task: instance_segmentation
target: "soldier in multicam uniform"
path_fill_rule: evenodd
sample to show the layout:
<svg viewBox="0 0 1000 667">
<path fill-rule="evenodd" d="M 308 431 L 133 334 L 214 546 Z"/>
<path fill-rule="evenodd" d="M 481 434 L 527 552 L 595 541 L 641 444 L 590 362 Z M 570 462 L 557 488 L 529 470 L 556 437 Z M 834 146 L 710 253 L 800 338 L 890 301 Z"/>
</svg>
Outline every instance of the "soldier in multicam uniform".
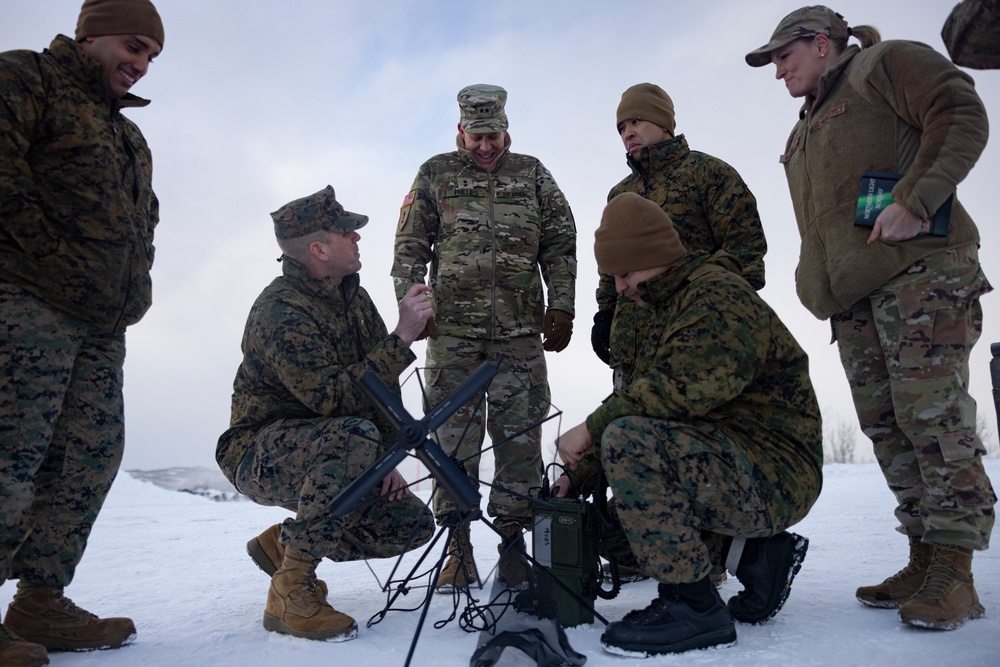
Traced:
<svg viewBox="0 0 1000 667">
<path fill-rule="evenodd" d="M 993 69 L 1000 68 L 1000 0 L 964 0 L 956 5 L 948 17 L 942 29 L 942 39 L 953 62 L 958 65 L 976 69 Z"/>
<path fill-rule="evenodd" d="M 163 48 L 164 28 L 155 7 L 147 0 L 86 0 L 80 9 L 75 40 L 59 34 L 43 53 L 25 50 L 0 53 L 0 327 L 4 332 L 0 355 L 3 379 L 0 383 L 0 581 L 18 579 L 17 591 L 0 628 L 0 663 L 8 667 L 48 664 L 47 650 L 82 650 L 119 647 L 135 638 L 135 626 L 129 618 L 101 619 L 75 605 L 64 594 L 81 559 L 93 525 L 120 466 L 124 444 L 123 374 L 126 327 L 138 321 L 151 305 L 152 232 L 158 221 L 158 204 L 151 185 L 151 153 L 140 130 L 121 110 L 149 104 L 128 92 Z"/>
<path fill-rule="evenodd" d="M 600 641 L 607 651 L 624 655 L 670 653 L 735 642 L 734 619 L 756 624 L 778 611 L 806 552 L 807 540 L 785 530 L 805 516 L 818 497 L 822 482 L 822 426 L 817 401 L 809 378 L 807 356 L 770 307 L 738 273 L 740 266 L 728 254 L 686 250 L 666 213 L 657 204 L 634 193 L 622 193 L 607 205 L 595 238 L 595 253 L 600 273 L 614 277 L 617 292 L 649 311 L 658 333 L 642 341 L 631 383 L 606 399 L 584 422 L 561 435 L 555 443 L 577 489 L 600 467 L 606 472 L 630 544 L 643 570 L 659 582 L 658 597 L 645 609 L 635 611 L 608 626 Z M 710 578 L 714 557 L 703 539 L 703 532 L 731 537 L 743 552 L 730 555 L 744 590 L 724 604 Z"/>
<path fill-rule="evenodd" d="M 739 272 L 757 290 L 765 285 L 764 257 L 767 246 L 755 198 L 741 177 L 733 167 L 716 157 L 690 149 L 684 135 L 675 135 L 676 121 L 673 101 L 661 87 L 651 83 L 639 83 L 623 91 L 616 115 L 616 126 L 627 152 L 627 163 L 632 173 L 610 190 L 608 201 L 624 192 L 635 192 L 656 203 L 670 216 L 686 248 L 713 253 L 723 249 L 740 263 Z M 629 384 L 642 341 L 653 335 L 651 327 L 657 326 L 649 312 L 616 293 L 613 278 L 601 275 L 597 295 L 598 310 L 592 331 L 592 344 L 596 354 L 613 369 L 614 388 L 618 390 Z M 625 544 L 610 534 L 605 542 L 613 551 L 606 555 L 619 563 L 624 581 L 643 578 Z M 717 584 L 725 580 L 725 570 L 719 562 L 714 574 Z M 721 548 L 721 540 L 714 540 L 715 552 Z"/>
<path fill-rule="evenodd" d="M 997 498 L 981 460 L 986 451 L 976 432 L 976 404 L 968 391 L 969 355 L 982 330 L 981 296 L 992 290 L 978 259 L 979 234 L 974 222 L 956 198 L 956 188 L 978 159 L 987 141 L 987 114 L 970 78 L 928 45 L 902 40 L 883 41 L 872 26 L 849 27 L 843 17 L 825 6 L 799 8 L 781 20 L 768 43 L 745 56 L 748 64 L 757 67 L 772 63 L 792 96 L 806 99 L 782 157 L 802 242 L 796 280 L 800 300 L 817 318 L 830 320 L 861 424 L 897 502 L 898 530 L 909 538 L 909 564 L 880 584 L 857 589 L 857 600 L 869 606 L 898 609 L 900 621 L 913 626 L 950 630 L 984 614 L 972 580 L 972 550 L 988 548 Z M 893 203 L 882 211 L 871 230 L 854 224 L 861 173 L 871 170 L 903 174 L 891 192 Z M 951 198 L 948 236 L 921 235 L 922 224 Z M 862 46 L 846 44 L 852 35 Z"/>
<path fill-rule="evenodd" d="M 510 152 L 504 88 L 482 84 L 465 87 L 458 94 L 460 113 L 456 151 L 435 156 L 422 165 L 403 203 L 395 243 L 395 261 L 391 271 L 398 297 L 429 280 L 436 315 L 429 323 L 426 373 L 429 404 L 437 404 L 486 359 L 500 367 L 488 391 L 486 426 L 494 446 L 496 466 L 488 510 L 501 534 L 499 576 L 511 589 L 526 586 L 531 572 L 524 555 L 523 529 L 532 521 L 526 495 L 540 485 L 542 469 L 539 422 L 547 415 L 550 399 L 544 351 L 560 352 L 568 345 L 572 330 L 576 268 L 576 230 L 571 210 L 549 171 L 534 157 Z M 471 479 L 479 478 L 479 457 L 484 439 L 482 414 L 475 415 L 475 404 L 465 406 L 436 434 L 445 453 L 457 455 Z M 467 521 L 454 530 L 449 558 L 436 585 L 443 591 L 477 582 Z M 436 519 L 443 524 L 455 512 L 454 504 L 438 490 L 434 498 Z M 548 286 L 547 303 L 543 295 L 543 282 Z"/>
<path fill-rule="evenodd" d="M 399 396 L 399 375 L 416 359 L 409 347 L 425 327 L 432 311 L 426 286 L 415 286 L 400 300 L 398 325 L 390 334 L 360 280 L 359 230 L 369 218 L 343 210 L 330 186 L 316 193 L 290 202 L 271 215 L 282 256 L 282 273 L 257 297 L 248 317 L 242 344 L 244 358 L 235 377 L 230 428 L 219 439 L 216 456 L 221 469 L 240 492 L 261 505 L 286 507 L 297 514 L 248 542 L 250 557 L 272 578 L 263 621 L 265 629 L 308 639 L 342 641 L 356 637 L 357 623 L 327 603 L 327 585 L 316 577 L 316 566 L 323 557 L 336 561 L 391 557 L 426 543 L 434 533 L 433 517 L 427 507 L 407 490 L 401 476 L 394 470 L 364 498 L 358 509 L 341 518 L 330 515 L 330 504 L 340 491 L 374 464 L 398 434 L 361 391 L 359 380 L 370 371 Z"/>
</svg>

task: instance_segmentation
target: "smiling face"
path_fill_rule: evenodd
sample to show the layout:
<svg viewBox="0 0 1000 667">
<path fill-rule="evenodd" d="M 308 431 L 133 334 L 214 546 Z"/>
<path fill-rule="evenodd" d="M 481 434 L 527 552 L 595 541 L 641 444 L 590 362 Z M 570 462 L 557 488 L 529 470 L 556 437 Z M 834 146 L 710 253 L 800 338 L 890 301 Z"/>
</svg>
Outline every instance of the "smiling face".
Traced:
<svg viewBox="0 0 1000 667">
<path fill-rule="evenodd" d="M 109 98 L 116 99 L 123 97 L 138 80 L 145 76 L 154 58 L 160 53 L 161 47 L 159 43 L 147 36 L 122 34 L 87 37 L 82 40 L 81 44 L 85 52 L 102 67 L 102 77 Z"/>
<path fill-rule="evenodd" d="M 464 132 L 459 126 L 459 132 L 466 150 L 470 151 L 476 163 L 484 169 L 488 169 L 502 152 L 505 145 L 505 132 L 475 133 Z"/>
<path fill-rule="evenodd" d="M 825 35 L 818 35 L 814 37 L 798 39 L 772 52 L 771 59 L 776 68 L 775 77 L 779 80 L 783 80 L 790 95 L 795 98 L 804 97 L 808 95 L 815 96 L 818 92 L 820 80 L 835 60 L 830 51 L 830 42 Z"/>
<path fill-rule="evenodd" d="M 627 152 L 636 158 L 643 147 L 650 146 L 672 138 L 671 134 L 663 128 L 650 121 L 637 119 L 631 119 L 621 122 L 618 128 L 620 135 Z"/>
</svg>

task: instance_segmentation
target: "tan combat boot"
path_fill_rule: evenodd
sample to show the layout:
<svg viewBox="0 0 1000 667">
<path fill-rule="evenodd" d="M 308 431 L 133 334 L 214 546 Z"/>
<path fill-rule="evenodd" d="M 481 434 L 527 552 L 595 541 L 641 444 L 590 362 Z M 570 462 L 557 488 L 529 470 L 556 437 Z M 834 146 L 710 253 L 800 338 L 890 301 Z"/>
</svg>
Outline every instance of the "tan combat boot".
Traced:
<svg viewBox="0 0 1000 667">
<path fill-rule="evenodd" d="M 498 551 L 500 556 L 498 566 L 498 577 L 511 590 L 525 590 L 530 586 L 531 570 L 525 554 L 525 544 L 522 533 L 522 529 L 519 524 L 514 523 L 497 526 L 503 536 L 502 540 L 498 547 Z"/>
<path fill-rule="evenodd" d="M 4 622 L 6 628 L 27 641 L 42 645 L 49 651 L 76 651 L 117 648 L 129 643 L 136 637 L 136 629 L 132 620 L 127 618 L 111 618 L 103 619 L 79 607 L 64 595 L 62 587 L 26 585 L 19 583 L 17 592 L 9 606 Z"/>
<path fill-rule="evenodd" d="M 856 597 L 861 603 L 872 607 L 892 609 L 898 608 L 918 591 L 923 584 L 931 561 L 934 549 L 933 545 L 923 543 L 920 537 L 909 536 L 910 552 L 909 561 L 904 568 L 877 585 L 857 588 Z"/>
<path fill-rule="evenodd" d="M 246 545 L 248 554 L 257 566 L 271 578 L 278 569 L 284 558 L 285 549 L 280 540 L 280 524 L 275 524 L 266 529 L 258 536 L 250 540 Z M 325 599 L 328 594 L 328 585 L 322 580 L 317 579 L 317 583 Z"/>
<path fill-rule="evenodd" d="M 456 527 L 452 534 L 448 549 L 448 558 L 435 584 L 435 590 L 439 593 L 448 593 L 457 589 L 462 590 L 479 583 L 479 578 L 473 556 L 473 549 L 470 536 L 470 524 L 466 522 Z"/>
<path fill-rule="evenodd" d="M 972 550 L 959 547 L 935 545 L 933 556 L 925 581 L 919 591 L 901 606 L 898 613 L 900 621 L 911 626 L 941 630 L 958 629 L 965 621 L 983 617 L 985 613 L 975 589 L 971 570 Z"/>
<path fill-rule="evenodd" d="M 269 589 L 263 621 L 264 628 L 271 631 L 303 638 L 325 641 L 345 641 L 356 638 L 358 627 L 354 619 L 336 610 L 328 604 L 318 585 L 315 570 L 318 561 L 296 556 L 286 552 L 280 568 L 275 572 Z"/>
<path fill-rule="evenodd" d="M 26 641 L 8 630 L 4 625 L 0 625 L 0 665 L 7 667 L 40 667 L 49 664 L 47 649 L 42 645 Z"/>
</svg>

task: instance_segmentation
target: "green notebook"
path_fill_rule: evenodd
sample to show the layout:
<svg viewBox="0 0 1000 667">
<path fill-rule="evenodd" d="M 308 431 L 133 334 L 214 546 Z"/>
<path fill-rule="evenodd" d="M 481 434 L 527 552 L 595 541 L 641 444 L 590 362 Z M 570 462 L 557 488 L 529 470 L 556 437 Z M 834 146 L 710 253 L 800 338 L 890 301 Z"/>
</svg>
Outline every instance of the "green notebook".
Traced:
<svg viewBox="0 0 1000 667">
<path fill-rule="evenodd" d="M 871 228 L 880 213 L 893 202 L 892 188 L 903 176 L 902 174 L 876 171 L 864 171 L 861 177 L 854 225 Z M 947 236 L 948 232 L 953 195 L 949 197 L 929 220 L 924 220 L 920 234 L 929 234 L 935 236 Z"/>
</svg>

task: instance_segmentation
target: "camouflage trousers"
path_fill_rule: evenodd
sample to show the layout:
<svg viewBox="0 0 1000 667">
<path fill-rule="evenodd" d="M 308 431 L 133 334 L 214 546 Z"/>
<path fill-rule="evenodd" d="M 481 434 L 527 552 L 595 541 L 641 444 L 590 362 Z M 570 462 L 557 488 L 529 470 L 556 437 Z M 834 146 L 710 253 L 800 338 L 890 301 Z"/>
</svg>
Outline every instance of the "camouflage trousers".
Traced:
<svg viewBox="0 0 1000 667">
<path fill-rule="evenodd" d="M 975 244 L 936 253 L 919 261 L 848 311 L 832 318 L 832 326 L 861 427 L 873 443 L 875 455 L 897 503 L 898 531 L 910 536 L 923 536 L 925 542 L 986 550 L 994 521 L 996 496 L 981 460 L 986 450 L 976 432 L 976 403 L 968 392 L 970 351 L 982 332 L 982 312 L 978 297 L 992 290 L 980 268 Z"/>
<path fill-rule="evenodd" d="M 284 507 L 296 513 L 294 518 L 285 519 L 281 528 L 281 541 L 287 551 L 316 559 L 325 557 L 338 561 L 393 557 L 425 544 L 434 534 L 433 516 L 427 506 L 408 491 L 403 499 L 391 501 L 379 497 L 380 489 L 375 487 L 359 502 L 358 509 L 341 518 L 330 514 L 331 503 L 341 491 L 375 463 L 383 449 L 379 432 L 372 422 L 361 418 L 347 417 L 326 419 L 280 420 L 261 430 L 236 472 L 236 485 L 239 491 L 258 504 Z"/>
<path fill-rule="evenodd" d="M 85 549 L 90 532 L 119 468 L 124 448 L 123 368 L 125 356 L 125 336 L 95 334 L 87 324 L 9 283 L 0 282 L 0 387 L 0 580 L 17 579 L 30 583 L 55 586 L 69 586 Z"/>
<path fill-rule="evenodd" d="M 494 341 L 444 336 L 428 340 L 426 369 L 427 399 L 430 407 L 435 407 L 485 361 L 496 363 L 499 370 L 487 390 L 485 407 L 473 401 L 461 408 L 435 435 L 444 452 L 460 461 L 469 477 L 478 482 L 480 457 L 484 440 L 484 412 L 486 427 L 493 445 L 495 468 L 487 509 L 489 515 L 497 518 L 497 524 L 518 523 L 525 527 L 531 526 L 531 511 L 526 499 L 530 490 L 540 488 L 542 468 L 540 423 L 548 414 L 550 402 L 546 365 L 540 337 L 536 335 Z M 457 508 L 444 489 L 436 488 L 434 494 L 434 512 L 439 522 Z"/>
<path fill-rule="evenodd" d="M 633 553 L 644 571 L 662 583 L 691 583 L 708 576 L 719 557 L 716 544 L 706 544 L 706 534 L 765 538 L 788 527 L 775 525 L 765 499 L 779 497 L 780 493 L 766 479 L 754 475 L 753 465 L 742 452 L 752 443 L 744 443 L 706 422 L 682 423 L 634 416 L 617 419 L 605 429 L 601 442 L 602 465 L 615 496 L 617 511 Z"/>
</svg>

